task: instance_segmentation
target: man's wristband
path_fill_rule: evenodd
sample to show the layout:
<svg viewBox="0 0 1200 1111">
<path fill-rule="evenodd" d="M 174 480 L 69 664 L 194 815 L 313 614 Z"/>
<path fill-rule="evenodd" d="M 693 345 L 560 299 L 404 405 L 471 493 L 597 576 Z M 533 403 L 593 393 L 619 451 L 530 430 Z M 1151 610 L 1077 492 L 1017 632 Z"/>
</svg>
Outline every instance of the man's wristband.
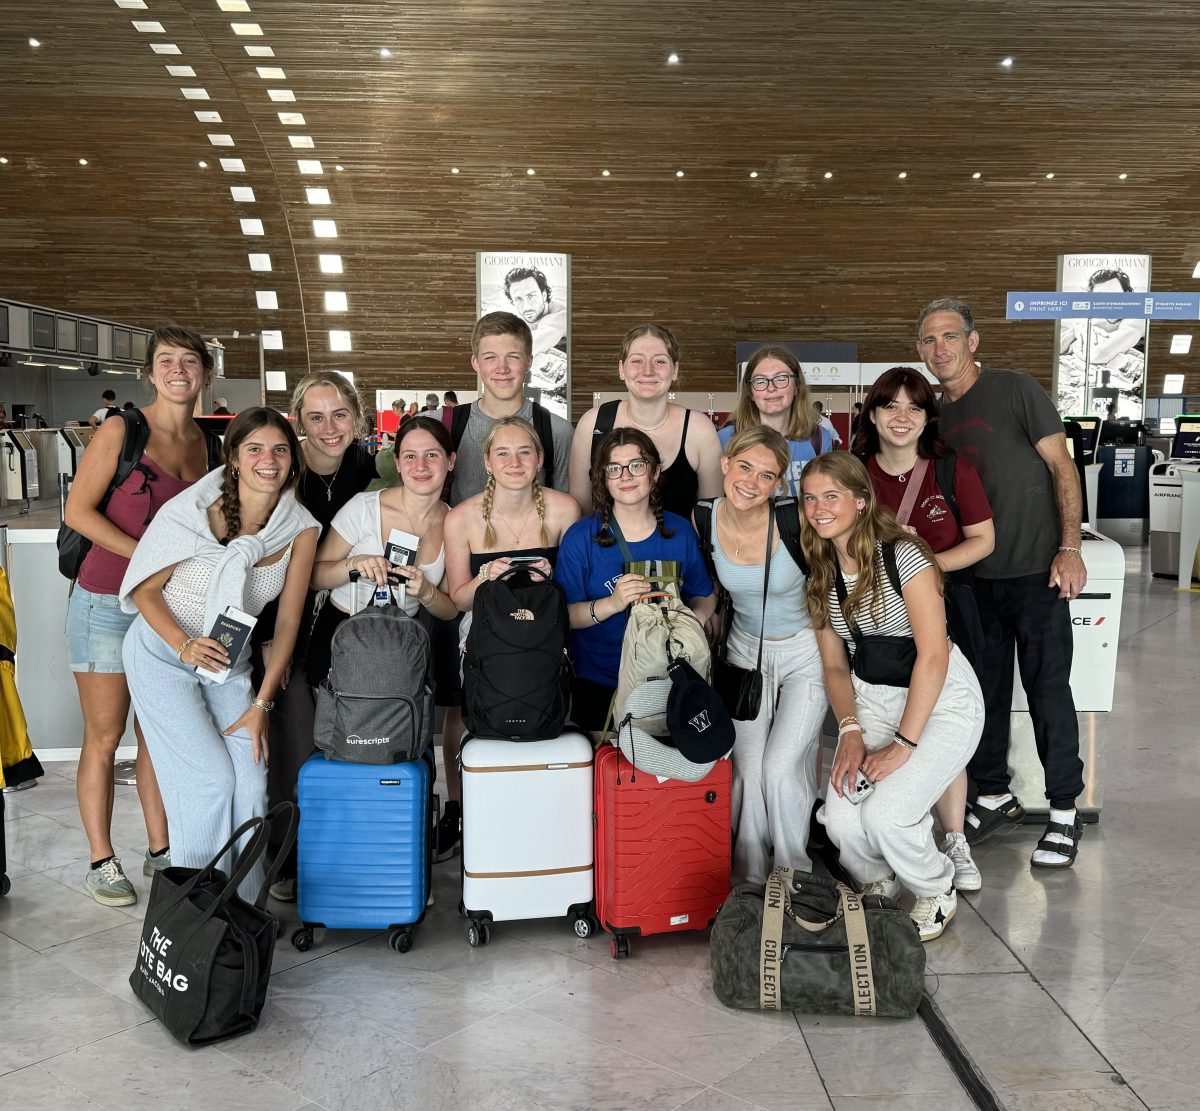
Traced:
<svg viewBox="0 0 1200 1111">
<path fill-rule="evenodd" d="M 1063 552 L 1071 553 L 1082 556 L 1082 552 L 1081 548 L 1068 546 L 1060 546 L 1056 549 L 1058 553 L 1065 553 Z"/>
</svg>

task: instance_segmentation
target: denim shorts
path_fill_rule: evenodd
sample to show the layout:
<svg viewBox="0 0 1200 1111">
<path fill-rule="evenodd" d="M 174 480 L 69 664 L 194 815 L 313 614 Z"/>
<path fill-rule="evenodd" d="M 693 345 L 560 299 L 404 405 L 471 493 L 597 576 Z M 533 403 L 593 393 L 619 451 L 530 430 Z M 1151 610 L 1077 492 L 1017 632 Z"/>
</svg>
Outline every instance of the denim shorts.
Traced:
<svg viewBox="0 0 1200 1111">
<path fill-rule="evenodd" d="M 125 669 L 122 659 L 122 647 L 126 632 L 137 616 L 121 611 L 118 596 L 89 592 L 76 583 L 69 600 L 66 623 L 69 664 L 71 672 L 110 673 L 124 673 Z"/>
</svg>

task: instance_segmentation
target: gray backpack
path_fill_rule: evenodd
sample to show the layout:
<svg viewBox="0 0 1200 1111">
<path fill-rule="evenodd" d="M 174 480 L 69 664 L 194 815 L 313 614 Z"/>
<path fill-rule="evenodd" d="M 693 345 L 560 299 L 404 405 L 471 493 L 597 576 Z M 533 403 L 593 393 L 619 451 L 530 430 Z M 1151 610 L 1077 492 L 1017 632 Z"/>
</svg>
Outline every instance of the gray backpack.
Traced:
<svg viewBox="0 0 1200 1111">
<path fill-rule="evenodd" d="M 313 739 L 318 749 L 335 759 L 364 764 L 388 764 L 420 758 L 432 741 L 434 711 L 431 642 L 425 627 L 394 604 L 379 607 L 371 605 L 345 619 L 333 632 L 330 670 L 318 691 Z"/>
</svg>

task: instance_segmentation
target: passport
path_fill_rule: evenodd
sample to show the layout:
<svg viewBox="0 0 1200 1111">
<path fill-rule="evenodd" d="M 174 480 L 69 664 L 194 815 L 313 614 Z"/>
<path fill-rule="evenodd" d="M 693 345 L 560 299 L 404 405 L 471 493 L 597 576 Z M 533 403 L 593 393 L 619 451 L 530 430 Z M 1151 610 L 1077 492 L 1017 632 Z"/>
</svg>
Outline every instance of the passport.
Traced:
<svg viewBox="0 0 1200 1111">
<path fill-rule="evenodd" d="M 231 606 L 217 616 L 208 637 L 222 644 L 228 652 L 232 663 L 236 664 L 248 641 L 257 619 Z M 229 676 L 232 668 L 226 668 L 214 673 L 204 668 L 196 667 L 195 671 L 204 678 L 216 684 L 223 684 Z"/>
</svg>

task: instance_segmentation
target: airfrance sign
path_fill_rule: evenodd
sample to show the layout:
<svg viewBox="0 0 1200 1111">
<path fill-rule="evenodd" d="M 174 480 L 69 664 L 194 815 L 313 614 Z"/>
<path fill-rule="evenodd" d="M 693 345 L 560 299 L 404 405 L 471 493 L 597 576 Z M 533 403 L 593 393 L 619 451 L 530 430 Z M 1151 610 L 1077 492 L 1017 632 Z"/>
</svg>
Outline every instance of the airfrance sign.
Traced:
<svg viewBox="0 0 1200 1111">
<path fill-rule="evenodd" d="M 1200 293 L 1158 293 L 1008 292 L 1006 318 L 1010 320 L 1049 320 L 1082 318 L 1196 320 L 1200 319 Z"/>
</svg>

